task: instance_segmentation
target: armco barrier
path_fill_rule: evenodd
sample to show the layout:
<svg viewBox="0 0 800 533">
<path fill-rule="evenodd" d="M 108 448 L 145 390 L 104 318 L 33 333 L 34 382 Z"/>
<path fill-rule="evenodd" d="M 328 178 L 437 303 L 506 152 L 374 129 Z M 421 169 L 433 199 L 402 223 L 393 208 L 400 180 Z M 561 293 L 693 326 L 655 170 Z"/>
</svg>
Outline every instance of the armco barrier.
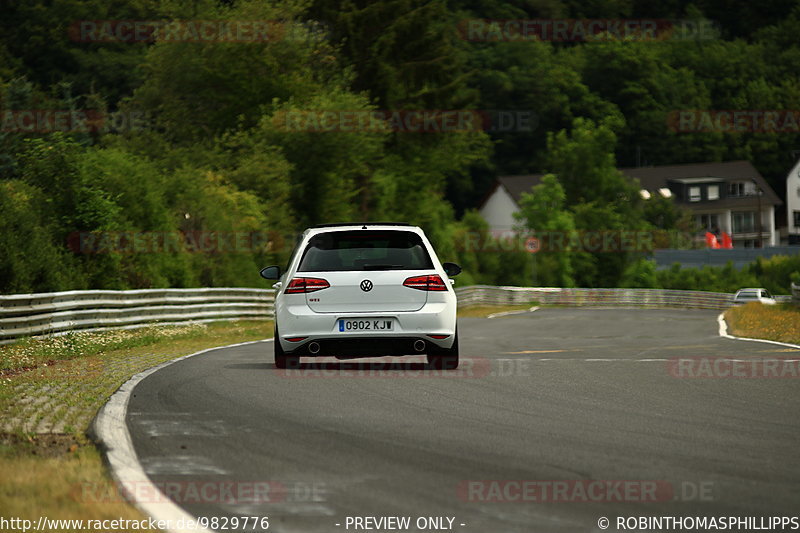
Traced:
<svg viewBox="0 0 800 533">
<path fill-rule="evenodd" d="M 674 307 L 678 308 L 725 309 L 732 304 L 733 294 L 695 291 L 652 289 L 619 289 L 558 288 L 500 287 L 477 285 L 456 289 L 461 306 L 476 305 L 525 304 L 532 302 L 548 305 L 585 306 L 624 306 L 653 308 Z"/>
<path fill-rule="evenodd" d="M 0 296 L 0 344 L 8 343 L 19 337 L 46 335 L 75 330 L 93 330 L 142 326 L 153 323 L 174 323 L 242 318 L 251 319 L 268 319 L 273 317 L 274 290 L 243 288 L 200 288 L 196 289 L 149 289 L 124 291 L 94 290 Z M 523 304 L 534 302 L 547 305 L 584 306 L 621 306 L 651 308 L 671 308 L 724 309 L 732 304 L 732 294 L 697 291 L 646 289 L 605 289 L 489 286 L 475 285 L 455 289 L 460 306 Z M 800 286 L 792 286 L 796 301 L 800 301 Z M 790 296 L 778 297 L 779 301 L 789 301 Z"/>
<path fill-rule="evenodd" d="M 268 319 L 273 316 L 274 290 L 241 288 L 200 288 L 196 289 L 151 289 L 122 291 L 104 290 L 94 290 L 0 296 L 0 345 L 9 342 L 18 337 L 44 335 L 73 330 L 93 330 L 124 327 L 135 327 L 153 323 L 173 323 L 230 319 L 235 318 Z"/>
<path fill-rule="evenodd" d="M 733 294 L 701 291 L 625 288 L 561 288 L 539 287 L 505 287 L 476 285 L 456 289 L 460 306 L 464 307 L 472 305 L 507 305 L 535 303 L 547 305 L 584 306 L 619 306 L 653 308 L 663 308 L 668 307 L 722 310 L 732 306 Z M 776 296 L 778 303 L 790 301 L 790 296 Z"/>
</svg>

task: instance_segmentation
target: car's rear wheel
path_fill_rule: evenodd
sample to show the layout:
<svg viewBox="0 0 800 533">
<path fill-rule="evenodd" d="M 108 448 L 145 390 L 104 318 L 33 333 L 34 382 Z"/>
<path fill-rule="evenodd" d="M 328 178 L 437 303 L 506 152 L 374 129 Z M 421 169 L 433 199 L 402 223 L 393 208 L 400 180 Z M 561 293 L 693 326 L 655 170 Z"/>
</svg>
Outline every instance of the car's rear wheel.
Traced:
<svg viewBox="0 0 800 533">
<path fill-rule="evenodd" d="M 299 368 L 300 359 L 299 356 L 293 355 L 287 355 L 282 348 L 279 338 L 277 326 L 274 331 L 274 356 L 275 366 L 280 369 L 293 368 Z"/>
<path fill-rule="evenodd" d="M 459 362 L 459 355 L 458 334 L 456 330 L 454 342 L 451 348 L 447 349 L 443 348 L 434 348 L 427 356 L 428 364 L 433 368 L 439 370 L 448 370 L 457 369 Z"/>
</svg>

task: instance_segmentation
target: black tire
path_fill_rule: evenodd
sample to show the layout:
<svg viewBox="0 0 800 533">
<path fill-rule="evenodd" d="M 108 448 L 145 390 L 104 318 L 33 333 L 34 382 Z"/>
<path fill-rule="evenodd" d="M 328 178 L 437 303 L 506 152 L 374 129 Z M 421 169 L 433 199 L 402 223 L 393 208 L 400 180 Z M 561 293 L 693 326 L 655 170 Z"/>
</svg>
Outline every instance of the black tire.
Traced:
<svg viewBox="0 0 800 533">
<path fill-rule="evenodd" d="M 457 368 L 459 364 L 459 355 L 458 334 L 456 330 L 454 342 L 451 348 L 447 349 L 437 348 L 427 355 L 427 360 L 430 367 L 439 370 L 452 370 Z"/>
<path fill-rule="evenodd" d="M 300 360 L 299 356 L 291 355 L 287 355 L 282 348 L 279 339 L 277 326 L 274 331 L 274 338 L 273 342 L 274 348 L 274 360 L 276 368 L 281 369 L 288 369 L 286 368 L 294 369 L 299 368 Z"/>
</svg>

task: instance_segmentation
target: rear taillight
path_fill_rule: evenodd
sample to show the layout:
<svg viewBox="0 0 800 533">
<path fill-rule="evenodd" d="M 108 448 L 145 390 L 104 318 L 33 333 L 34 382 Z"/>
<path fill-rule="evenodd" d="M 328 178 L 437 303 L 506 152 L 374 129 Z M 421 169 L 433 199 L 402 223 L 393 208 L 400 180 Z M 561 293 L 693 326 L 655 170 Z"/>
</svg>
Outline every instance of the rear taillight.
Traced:
<svg viewBox="0 0 800 533">
<path fill-rule="evenodd" d="M 435 275 L 426 275 L 409 277 L 404 281 L 403 285 L 410 288 L 427 291 L 446 291 L 447 287 L 445 283 L 439 275 L 433 274 Z"/>
<path fill-rule="evenodd" d="M 330 287 L 330 285 L 325 279 L 315 278 L 297 277 L 299 278 L 293 278 L 289 283 L 285 291 L 286 294 L 307 293 L 313 292 Z"/>
</svg>

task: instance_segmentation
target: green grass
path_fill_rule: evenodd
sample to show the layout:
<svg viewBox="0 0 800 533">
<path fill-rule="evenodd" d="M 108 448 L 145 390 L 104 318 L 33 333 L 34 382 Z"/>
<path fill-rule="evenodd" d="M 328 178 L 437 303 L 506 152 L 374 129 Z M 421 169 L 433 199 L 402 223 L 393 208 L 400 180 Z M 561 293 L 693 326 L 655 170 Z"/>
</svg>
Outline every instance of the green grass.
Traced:
<svg viewBox="0 0 800 533">
<path fill-rule="evenodd" d="M 0 486 L 0 506 L 3 510 L 3 516 L 32 520 L 34 525 L 40 516 L 46 516 L 51 519 L 114 519 L 121 518 L 135 520 L 144 518 L 139 511 L 118 497 L 107 498 L 105 502 L 96 497 L 92 499 L 91 494 L 115 494 L 115 485 L 107 473 L 99 451 L 92 445 L 62 442 L 62 453 L 46 453 L 42 446 L 30 442 L 25 444 L 4 445 L 0 454 L 0 468 L 3 472 L 3 482 Z M 74 531 L 68 529 L 58 531 Z"/>
<path fill-rule="evenodd" d="M 155 344 L 163 339 L 190 338 L 204 335 L 208 328 L 205 324 L 188 324 L 180 326 L 153 326 L 145 328 L 96 332 L 73 331 L 60 336 L 48 338 L 23 338 L 12 344 L 0 346 L 0 372 L 34 368 L 51 362 L 91 356 L 101 353 Z"/>
<path fill-rule="evenodd" d="M 794 344 L 800 344 L 800 308 L 792 304 L 764 305 L 755 302 L 732 308 L 725 312 L 725 318 L 728 325 L 730 334 L 741 337 L 765 339 Z"/>
<path fill-rule="evenodd" d="M 5 516 L 13 516 L 36 521 L 39 516 L 69 519 L 142 518 L 137 510 L 123 501 L 96 501 L 80 497 L 80 486 L 99 487 L 98 493 L 112 493 L 114 488 L 97 449 L 85 434 L 97 411 L 118 388 L 133 375 L 163 362 L 208 348 L 272 337 L 272 322 L 258 321 L 206 323 L 89 333 L 76 333 L 50 339 L 27 339 L 12 345 L 0 346 L 0 359 L 4 373 L 0 378 L 0 409 L 3 413 L 0 432 L 0 469 L 4 478 L 0 488 L 0 508 Z"/>
<path fill-rule="evenodd" d="M 168 360 L 209 347 L 272 337 L 272 323 L 263 321 L 242 321 L 174 326 L 157 326 L 143 329 L 85 333 L 79 332 L 49 339 L 28 339 L 19 343 L 0 347 L 0 352 L 5 370 L 0 377 L 0 409 L 4 414 L 0 427 L 0 432 L 21 434 L 49 432 L 79 434 L 85 431 L 91 418 L 113 392 L 132 375 Z"/>
<path fill-rule="evenodd" d="M 485 305 L 471 306 L 458 309 L 458 318 L 485 318 L 494 313 L 528 310 L 535 304 L 530 303 L 528 304 L 506 305 Z"/>
</svg>

